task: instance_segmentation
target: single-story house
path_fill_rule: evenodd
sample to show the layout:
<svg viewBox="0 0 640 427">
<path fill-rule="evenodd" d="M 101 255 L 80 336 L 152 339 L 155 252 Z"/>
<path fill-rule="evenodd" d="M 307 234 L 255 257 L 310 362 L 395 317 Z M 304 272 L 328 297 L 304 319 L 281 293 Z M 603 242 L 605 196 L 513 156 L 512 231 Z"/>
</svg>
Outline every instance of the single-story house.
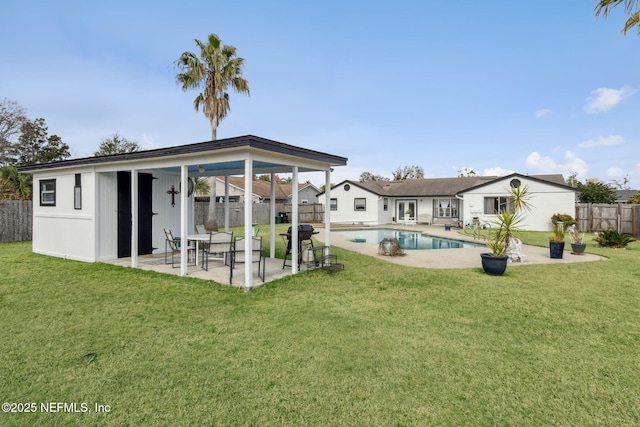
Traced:
<svg viewBox="0 0 640 427">
<path fill-rule="evenodd" d="M 172 229 L 177 236 L 184 236 L 194 233 L 194 197 L 191 177 L 198 177 L 242 175 L 250 179 L 245 179 L 244 188 L 251 194 L 253 182 L 250 178 L 255 174 L 291 173 L 295 187 L 298 181 L 298 173 L 324 171 L 327 184 L 333 167 L 346 165 L 346 158 L 290 145 L 259 137 L 250 135 L 239 137 L 123 154 L 82 158 L 20 167 L 20 172 L 33 173 L 33 251 L 42 254 L 89 262 L 131 257 L 131 267 L 137 267 L 137 255 L 161 253 L 165 251 L 165 229 Z M 297 214 L 298 192 L 293 194 L 293 239 L 297 241 Z M 252 235 L 252 209 L 246 209 L 244 215 L 245 235 Z M 187 275 L 187 251 L 184 244 L 181 256 L 181 275 Z M 252 263 L 245 263 L 246 287 L 252 287 Z M 271 258 L 275 253 L 275 212 L 271 226 Z M 297 253 L 293 253 L 292 272 L 297 272 Z M 245 255 L 250 258 L 250 244 Z M 331 226 L 327 214 L 326 227 Z M 271 187 L 272 195 L 276 187 Z"/>
<path fill-rule="evenodd" d="M 253 203 L 268 203 L 271 199 L 271 182 L 257 179 L 252 180 L 252 199 Z M 228 180 L 229 186 L 229 190 L 228 194 L 231 202 L 236 202 L 243 203 L 245 199 L 244 182 L 244 177 L 231 176 Z M 315 203 L 320 190 L 311 183 L 298 183 L 298 199 L 300 204 L 311 203 Z M 274 183 L 275 189 L 275 203 L 291 203 L 293 195 L 293 185 L 290 183 L 282 183 L 277 181 Z M 219 201 L 222 199 L 219 195 L 224 194 L 225 190 L 225 182 L 224 177 L 215 177 L 216 187 L 216 194 Z"/>
<path fill-rule="evenodd" d="M 496 219 L 496 213 L 506 205 L 511 186 L 527 186 L 531 195 L 530 202 L 532 209 L 526 216 L 521 228 L 531 230 L 551 230 L 550 217 L 556 213 L 565 213 L 575 216 L 575 201 L 577 189 L 567 185 L 562 174 L 536 175 L 526 175 L 514 173 L 503 177 L 487 176 L 423 179 L 412 179 L 400 181 L 380 181 L 362 182 L 346 180 L 332 187 L 329 199 L 330 207 L 331 221 L 335 223 L 378 225 L 393 223 L 406 223 L 413 224 L 417 222 L 466 226 L 476 223 L 483 224 L 490 223 Z M 327 199 L 322 192 L 317 199 L 322 203 Z"/>
</svg>

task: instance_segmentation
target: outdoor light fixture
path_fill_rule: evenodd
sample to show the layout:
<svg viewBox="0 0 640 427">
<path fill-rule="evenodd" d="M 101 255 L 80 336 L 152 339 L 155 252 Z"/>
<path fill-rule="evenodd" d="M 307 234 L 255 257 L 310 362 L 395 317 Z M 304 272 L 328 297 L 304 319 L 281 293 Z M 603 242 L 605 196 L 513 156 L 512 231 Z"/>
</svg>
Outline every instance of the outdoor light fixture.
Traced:
<svg viewBox="0 0 640 427">
<path fill-rule="evenodd" d="M 203 173 L 205 169 L 204 168 L 203 166 L 198 165 L 198 171 L 199 173 Z"/>
</svg>

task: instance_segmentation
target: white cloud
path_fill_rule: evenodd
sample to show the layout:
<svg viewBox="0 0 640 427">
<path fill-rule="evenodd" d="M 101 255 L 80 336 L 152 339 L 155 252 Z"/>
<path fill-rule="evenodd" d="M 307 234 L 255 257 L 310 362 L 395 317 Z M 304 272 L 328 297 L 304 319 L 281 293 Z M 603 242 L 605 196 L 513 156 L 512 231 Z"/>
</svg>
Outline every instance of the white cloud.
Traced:
<svg viewBox="0 0 640 427">
<path fill-rule="evenodd" d="M 146 133 L 143 133 L 142 135 L 140 144 L 143 149 L 147 150 L 152 149 L 161 148 L 160 146 L 155 140 L 152 136 Z"/>
<path fill-rule="evenodd" d="M 549 109 L 544 108 L 544 109 L 537 110 L 534 114 L 535 114 L 536 118 L 540 119 L 546 117 L 550 115 L 552 111 Z"/>
<path fill-rule="evenodd" d="M 610 178 L 620 178 L 624 176 L 625 175 L 624 171 L 620 168 L 615 166 L 612 166 L 606 170 L 606 175 Z"/>
<path fill-rule="evenodd" d="M 591 95 L 587 99 L 587 103 L 584 108 L 584 111 L 589 114 L 594 114 L 608 111 L 623 100 L 637 91 L 628 86 L 625 86 L 620 89 L 600 88 L 593 91 Z"/>
<path fill-rule="evenodd" d="M 508 175 L 515 172 L 514 170 L 506 169 L 505 169 L 501 167 L 493 167 L 491 168 L 485 168 L 482 175 L 485 176 L 503 176 Z"/>
<path fill-rule="evenodd" d="M 576 145 L 582 148 L 587 148 L 603 146 L 611 146 L 623 144 L 627 141 L 620 135 L 611 135 L 606 137 L 600 136 L 594 139 L 584 141 Z"/>
<path fill-rule="evenodd" d="M 572 151 L 566 151 L 564 155 L 564 162 L 556 162 L 552 157 L 544 156 L 537 152 L 532 152 L 526 159 L 526 164 L 528 168 L 537 173 L 541 173 L 545 174 L 552 173 L 561 173 L 566 176 L 567 176 L 574 172 L 578 174 L 578 178 L 581 179 L 585 177 L 589 169 L 585 161 L 576 156 Z"/>
</svg>

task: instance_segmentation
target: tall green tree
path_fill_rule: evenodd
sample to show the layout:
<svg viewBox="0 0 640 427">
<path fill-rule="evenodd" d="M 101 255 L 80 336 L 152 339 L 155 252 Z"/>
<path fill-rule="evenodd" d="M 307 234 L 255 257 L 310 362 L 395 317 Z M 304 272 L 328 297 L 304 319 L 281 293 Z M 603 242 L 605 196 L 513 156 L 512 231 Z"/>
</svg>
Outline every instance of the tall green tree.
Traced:
<svg viewBox="0 0 640 427">
<path fill-rule="evenodd" d="M 96 156 L 100 156 L 135 152 L 140 151 L 142 147 L 135 141 L 129 140 L 121 136 L 117 132 L 107 138 L 102 138 L 99 148 L 94 154 Z"/>
<path fill-rule="evenodd" d="M 192 89 L 201 91 L 194 100 L 194 106 L 197 112 L 202 105 L 203 114 L 209 119 L 212 132 L 212 140 L 216 140 L 216 131 L 221 120 L 225 118 L 230 109 L 229 98 L 229 89 L 250 95 L 250 91 L 248 81 L 242 77 L 242 69 L 244 65 L 244 58 L 236 57 L 236 48 L 229 45 L 224 45 L 219 37 L 215 34 L 210 34 L 206 42 L 195 39 L 196 44 L 200 50 L 199 54 L 187 51 L 182 53 L 176 64 L 179 72 L 176 77 L 178 83 L 185 92 Z"/>
<path fill-rule="evenodd" d="M 579 197 L 580 203 L 599 203 L 608 204 L 615 203 L 616 197 L 616 190 L 611 186 L 599 181 L 590 181 L 585 184 L 578 184 L 579 189 L 583 190 Z"/>
<path fill-rule="evenodd" d="M 420 179 L 424 178 L 424 171 L 422 167 L 413 165 L 415 166 L 399 166 L 393 173 L 393 181 L 400 181 L 408 179 Z"/>
<path fill-rule="evenodd" d="M 359 178 L 359 181 L 362 182 L 383 181 L 389 181 L 389 178 L 366 171 L 362 172 Z"/>
<path fill-rule="evenodd" d="M 199 55 L 192 52 L 184 51 L 176 62 L 179 72 L 176 77 L 177 82 L 185 92 L 192 89 L 201 91 L 194 100 L 194 106 L 197 112 L 202 105 L 203 114 L 209 119 L 212 132 L 212 140 L 216 140 L 217 134 L 217 128 L 221 120 L 225 118 L 230 109 L 229 98 L 229 90 L 232 89 L 239 93 L 250 95 L 250 91 L 248 81 L 242 77 L 242 69 L 244 65 L 244 58 L 236 57 L 236 48 L 229 45 L 224 45 L 219 37 L 212 32 L 205 43 L 195 38 L 196 44 L 200 50 Z M 217 230 L 216 209 L 216 182 L 215 177 L 211 188 L 207 227 L 211 230 Z"/>
<path fill-rule="evenodd" d="M 22 124 L 21 129 L 21 133 L 17 142 L 11 148 L 12 164 L 21 165 L 37 164 L 66 159 L 70 157 L 69 146 L 57 135 L 48 136 L 48 130 L 44 118 L 38 118 L 34 120 L 29 120 Z"/>
<path fill-rule="evenodd" d="M 602 17 L 606 19 L 613 9 L 620 5 L 624 5 L 624 13 L 628 18 L 622 30 L 625 36 L 629 30 L 635 28 L 638 35 L 640 35 L 640 0 L 597 0 L 597 4 L 595 8 L 595 14 L 596 18 Z"/>
<path fill-rule="evenodd" d="M 0 102 L 0 166 L 12 164 L 11 148 L 16 141 L 17 136 L 20 134 L 20 130 L 23 124 L 28 120 L 24 108 L 15 101 L 4 98 Z"/>
</svg>

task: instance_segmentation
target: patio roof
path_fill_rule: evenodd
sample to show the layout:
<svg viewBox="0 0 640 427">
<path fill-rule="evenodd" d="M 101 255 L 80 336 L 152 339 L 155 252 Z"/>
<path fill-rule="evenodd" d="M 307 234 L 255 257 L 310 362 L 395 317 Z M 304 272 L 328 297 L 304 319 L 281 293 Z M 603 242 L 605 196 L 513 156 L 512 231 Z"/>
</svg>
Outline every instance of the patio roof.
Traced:
<svg viewBox="0 0 640 427">
<path fill-rule="evenodd" d="M 94 156 L 19 167 L 19 172 L 31 172 L 54 169 L 93 165 L 105 166 L 111 164 L 119 164 L 182 158 L 194 158 L 209 154 L 230 154 L 234 152 L 240 152 L 252 149 L 257 152 L 261 151 L 279 154 L 286 157 L 338 166 L 346 165 L 347 158 L 291 145 L 268 139 L 251 135 L 237 137 L 177 146 L 127 153 L 102 156 Z M 189 165 L 189 175 L 233 175 L 244 174 L 244 165 L 242 159 L 236 159 L 208 164 L 204 160 L 202 165 L 196 164 Z M 256 160 L 253 167 L 255 173 L 286 172 L 291 172 L 289 165 L 280 163 Z M 303 167 L 300 172 L 320 170 L 315 168 Z M 167 167 L 179 171 L 179 166 Z"/>
</svg>

